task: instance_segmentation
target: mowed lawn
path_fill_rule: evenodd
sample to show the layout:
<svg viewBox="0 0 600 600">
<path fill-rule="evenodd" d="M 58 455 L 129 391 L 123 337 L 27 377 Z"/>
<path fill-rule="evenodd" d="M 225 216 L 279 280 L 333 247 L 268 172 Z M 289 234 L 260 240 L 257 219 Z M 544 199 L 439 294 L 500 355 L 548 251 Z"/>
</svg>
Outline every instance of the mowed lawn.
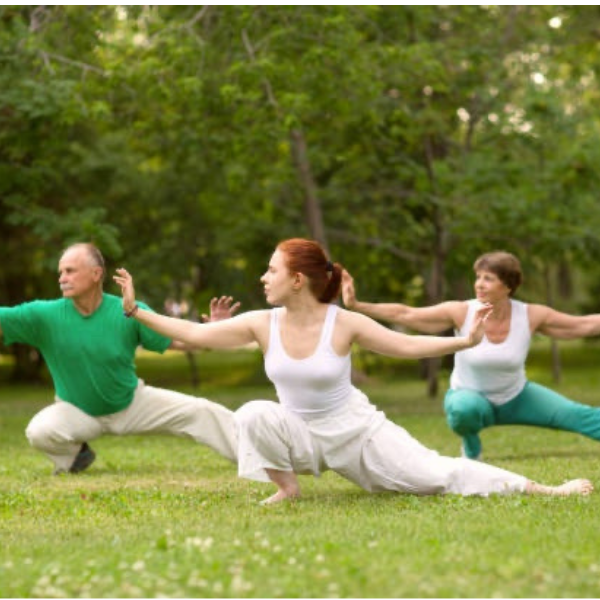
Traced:
<svg viewBox="0 0 600 600">
<path fill-rule="evenodd" d="M 23 432 L 33 414 L 52 400 L 49 386 L 10 386 L 6 381 L 0 385 L 0 597 L 599 597 L 600 589 L 600 445 L 575 434 L 522 427 L 494 428 L 483 433 L 485 460 L 548 484 L 585 476 L 596 483 L 599 492 L 585 499 L 515 496 L 482 498 L 420 497 L 387 493 L 372 495 L 330 472 L 317 479 L 302 477 L 303 498 L 295 503 L 264 507 L 258 501 L 272 493 L 271 486 L 238 479 L 234 465 L 188 440 L 165 437 L 100 438 L 92 444 L 98 455 L 95 465 L 80 475 L 51 476 L 51 462 L 30 448 Z M 415 363 L 376 362 L 362 354 L 355 363 L 369 374 L 361 387 L 380 408 L 424 443 L 444 454 L 457 456 L 460 440 L 445 425 L 441 406 L 448 373 L 442 374 L 439 399 L 428 399 Z M 193 391 L 185 357 L 171 353 L 164 357 L 139 356 L 140 373 L 149 384 L 196 393 L 235 408 L 251 398 L 275 398 L 272 389 L 263 378 L 261 357 L 253 352 L 220 353 L 208 352 L 196 355 L 201 384 Z M 561 384 L 552 383 L 548 348 L 541 344 L 532 357 L 529 377 L 583 402 L 600 406 L 600 347 L 595 343 L 561 344 L 564 369 Z"/>
</svg>

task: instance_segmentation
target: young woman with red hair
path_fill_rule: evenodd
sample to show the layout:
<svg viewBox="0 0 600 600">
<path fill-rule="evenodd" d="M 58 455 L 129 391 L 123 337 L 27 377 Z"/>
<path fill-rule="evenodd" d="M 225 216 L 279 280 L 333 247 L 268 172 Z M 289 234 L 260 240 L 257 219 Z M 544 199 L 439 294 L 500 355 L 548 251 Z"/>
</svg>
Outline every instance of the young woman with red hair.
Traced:
<svg viewBox="0 0 600 600">
<path fill-rule="evenodd" d="M 351 382 L 351 349 L 353 344 L 391 357 L 416 359 L 443 355 L 472 347 L 482 340 L 484 322 L 490 308 L 483 305 L 476 313 L 470 330 L 460 337 L 413 336 L 395 332 L 358 313 L 342 309 L 333 303 L 340 291 L 343 266 L 329 261 L 320 245 L 314 241 L 294 238 L 281 242 L 277 247 L 262 278 L 267 303 L 277 308 L 248 312 L 218 323 L 196 324 L 155 314 L 136 305 L 132 276 L 124 269 L 117 270 L 116 282 L 122 287 L 124 313 L 153 329 L 196 348 L 231 348 L 257 342 L 264 354 L 266 374 L 275 385 L 279 402 L 257 400 L 246 404 L 235 413 L 239 437 L 238 456 L 240 476 L 275 483 L 277 491 L 265 504 L 298 497 L 300 492 L 297 474 L 315 474 L 331 469 L 370 492 L 387 490 L 418 494 L 436 494 L 487 495 L 493 493 L 532 493 L 552 495 L 589 494 L 594 487 L 588 480 L 577 479 L 555 487 L 537 484 L 522 476 L 482 463 L 465 459 L 444 457 L 420 444 L 401 427 L 390 421 Z"/>
</svg>

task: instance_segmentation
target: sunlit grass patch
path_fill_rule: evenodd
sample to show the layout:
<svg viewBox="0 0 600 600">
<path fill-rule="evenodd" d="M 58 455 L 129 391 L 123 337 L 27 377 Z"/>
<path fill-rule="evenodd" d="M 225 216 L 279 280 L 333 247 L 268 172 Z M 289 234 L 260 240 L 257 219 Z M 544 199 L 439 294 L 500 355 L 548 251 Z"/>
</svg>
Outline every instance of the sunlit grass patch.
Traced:
<svg viewBox="0 0 600 600">
<path fill-rule="evenodd" d="M 50 389 L 30 386 L 0 389 L 0 430 L 2 449 L 0 472 L 0 597 L 559 597 L 596 597 L 600 572 L 596 537 L 600 526 L 600 492 L 585 499 L 517 496 L 482 498 L 432 497 L 367 493 L 331 472 L 319 478 L 301 477 L 303 496 L 299 501 L 264 508 L 258 502 L 273 492 L 271 485 L 238 479 L 235 465 L 189 440 L 162 436 L 105 437 L 92 442 L 98 457 L 92 468 L 82 474 L 53 477 L 51 463 L 29 447 L 23 431 L 30 417 L 53 399 Z M 549 484 L 576 476 L 590 477 L 600 488 L 599 444 L 576 435 L 526 427 L 500 427 L 482 432 L 486 460 Z M 422 442 L 444 454 L 458 455 L 459 440 L 445 425 L 440 399 L 428 399 L 422 382 L 416 376 L 380 374 L 374 370 L 363 387 L 375 403 Z M 249 399 L 274 396 L 271 386 L 255 380 L 254 357 L 236 357 L 247 369 L 243 385 L 228 385 L 227 360 L 215 353 L 210 358 L 221 370 L 201 382 L 199 394 L 235 407 Z M 594 402 L 595 369 L 572 366 L 557 389 L 569 395 L 585 389 L 589 403 Z M 185 359 L 168 356 L 171 388 L 190 392 Z M 155 384 L 164 364 L 142 365 L 148 382 Z"/>
</svg>

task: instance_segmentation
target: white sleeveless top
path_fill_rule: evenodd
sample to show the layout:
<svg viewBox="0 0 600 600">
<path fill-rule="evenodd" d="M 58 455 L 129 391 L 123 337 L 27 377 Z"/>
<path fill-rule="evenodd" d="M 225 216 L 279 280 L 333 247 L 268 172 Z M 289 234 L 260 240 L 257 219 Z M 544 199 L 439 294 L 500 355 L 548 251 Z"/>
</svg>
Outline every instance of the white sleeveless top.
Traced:
<svg viewBox="0 0 600 600">
<path fill-rule="evenodd" d="M 485 337 L 477 346 L 456 353 L 453 372 L 450 381 L 451 390 L 468 389 L 481 392 L 493 404 L 500 405 L 508 402 L 520 393 L 526 384 L 525 361 L 530 348 L 531 334 L 527 308 L 527 304 L 511 299 L 511 316 L 509 333 L 502 343 L 492 343 Z M 476 311 L 482 304 L 476 300 L 469 300 L 465 322 L 455 334 L 463 336 L 468 334 Z"/>
<path fill-rule="evenodd" d="M 264 357 L 266 374 L 275 386 L 280 403 L 288 410 L 307 420 L 336 412 L 347 403 L 354 388 L 351 382 L 351 353 L 341 357 L 332 349 L 331 342 L 338 307 L 332 303 L 328 308 L 318 344 L 314 354 L 304 359 L 295 359 L 288 356 L 282 345 L 279 327 L 279 317 L 284 309 L 276 308 L 271 310 L 270 332 L 268 349 Z"/>
</svg>

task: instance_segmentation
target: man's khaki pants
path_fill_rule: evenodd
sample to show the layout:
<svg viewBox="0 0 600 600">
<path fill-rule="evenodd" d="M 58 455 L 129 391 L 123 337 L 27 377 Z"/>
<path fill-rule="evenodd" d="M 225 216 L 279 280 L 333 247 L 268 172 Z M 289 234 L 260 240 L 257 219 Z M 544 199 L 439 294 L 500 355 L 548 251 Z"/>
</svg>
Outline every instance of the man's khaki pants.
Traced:
<svg viewBox="0 0 600 600">
<path fill-rule="evenodd" d="M 55 473 L 69 471 L 83 443 L 107 434 L 118 435 L 167 434 L 190 438 L 213 449 L 222 456 L 233 462 L 237 462 L 237 433 L 232 411 L 219 404 L 200 398 L 164 389 L 147 386 L 140 380 L 131 403 L 127 408 L 114 414 L 98 417 L 90 416 L 73 405 L 58 398 L 54 404 L 45 408 L 34 416 L 25 432 L 32 446 L 46 454 L 55 465 Z"/>
</svg>

